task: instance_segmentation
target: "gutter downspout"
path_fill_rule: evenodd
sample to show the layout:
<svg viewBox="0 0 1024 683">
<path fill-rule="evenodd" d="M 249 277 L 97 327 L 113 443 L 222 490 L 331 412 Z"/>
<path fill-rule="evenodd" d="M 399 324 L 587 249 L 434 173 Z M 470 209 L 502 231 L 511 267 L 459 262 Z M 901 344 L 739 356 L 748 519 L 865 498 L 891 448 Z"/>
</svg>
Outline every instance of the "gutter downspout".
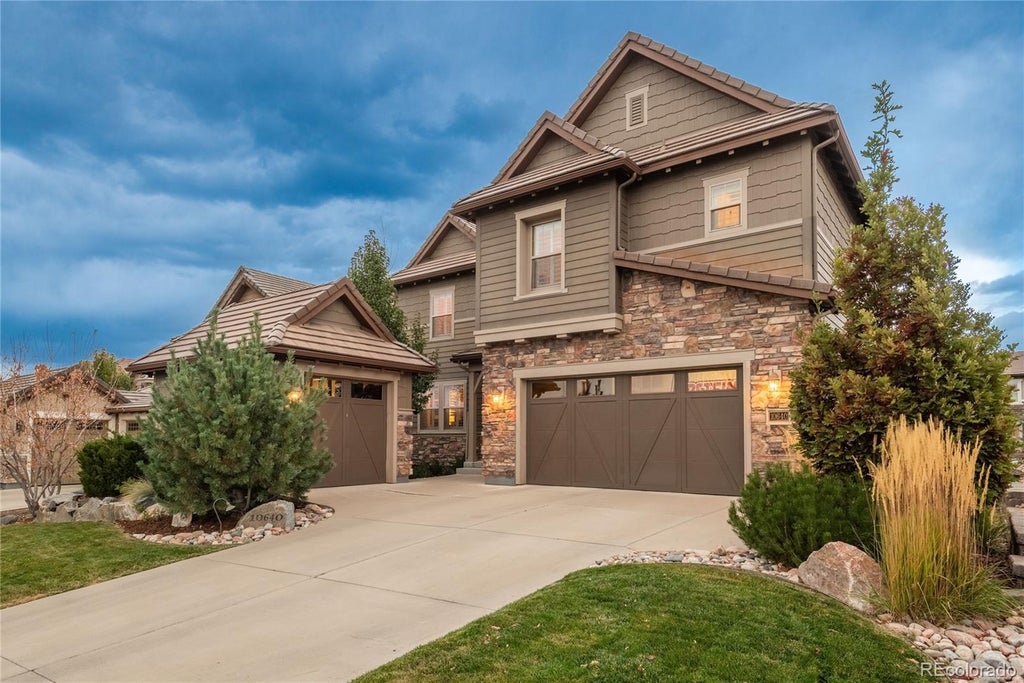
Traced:
<svg viewBox="0 0 1024 683">
<path fill-rule="evenodd" d="M 622 250 L 621 239 L 621 224 L 622 194 L 624 189 L 638 180 L 641 175 L 635 171 L 632 176 L 617 187 L 616 201 L 615 226 L 616 230 L 615 235 L 615 250 Z"/>
<path fill-rule="evenodd" d="M 814 146 L 811 153 L 811 172 L 810 187 L 811 193 L 810 200 L 812 232 L 811 239 L 812 265 L 812 269 L 811 280 L 817 280 L 817 252 L 818 246 L 817 223 L 817 216 L 815 198 L 815 189 L 817 174 L 818 156 L 818 152 L 822 149 L 836 142 L 839 138 L 839 133 L 837 132 L 829 138 Z"/>
</svg>

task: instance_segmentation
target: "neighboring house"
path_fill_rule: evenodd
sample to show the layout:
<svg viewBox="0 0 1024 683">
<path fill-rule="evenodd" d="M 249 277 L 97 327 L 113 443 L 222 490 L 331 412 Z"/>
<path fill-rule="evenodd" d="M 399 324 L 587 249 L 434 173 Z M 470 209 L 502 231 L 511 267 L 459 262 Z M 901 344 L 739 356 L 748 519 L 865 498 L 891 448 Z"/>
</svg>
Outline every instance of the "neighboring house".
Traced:
<svg viewBox="0 0 1024 683">
<path fill-rule="evenodd" d="M 101 380 L 88 374 L 84 375 L 84 382 L 74 385 L 87 387 L 88 396 L 72 397 L 65 395 L 62 379 L 76 367 L 72 366 L 41 373 L 34 372 L 13 377 L 0 383 L 0 397 L 4 404 L 2 419 L 4 450 L 10 448 L 31 465 L 27 440 L 33 428 L 23 421 L 45 420 L 49 423 L 65 423 L 70 419 L 76 421 L 70 432 L 80 439 L 79 445 L 116 433 L 124 432 L 126 428 L 120 411 L 132 402 L 136 393 L 116 390 Z M 78 482 L 78 462 L 73 462 L 63 478 L 64 482 Z M 0 483 L 7 485 L 15 482 L 5 468 L 0 477 Z M 54 432 L 63 431 L 59 426 L 53 425 Z M 50 426 L 43 426 L 42 430 L 50 430 Z"/>
<path fill-rule="evenodd" d="M 1024 441 L 1024 352 L 1014 352 L 1011 362 L 1005 372 L 1008 376 L 1011 389 L 1011 408 L 1018 420 L 1018 428 L 1016 434 L 1016 439 Z"/>
<path fill-rule="evenodd" d="M 442 370 L 432 414 L 419 418 L 417 452 L 455 452 L 473 433 L 471 421 L 447 410 L 471 411 L 473 372 L 482 372 L 480 453 L 485 481 L 736 494 L 750 469 L 787 456 L 788 374 L 800 359 L 800 333 L 830 306 L 832 256 L 848 241 L 849 227 L 861 219 L 856 184 L 863 176 L 836 110 L 829 104 L 792 102 L 634 33 L 626 35 L 563 118 L 546 111 L 489 185 L 456 202 L 409 265 L 393 275 L 406 314 L 429 322 Z M 466 403 L 457 407 L 448 387 L 462 386 Z"/>
<path fill-rule="evenodd" d="M 393 482 L 406 479 L 411 472 L 411 379 L 413 374 L 434 372 L 434 364 L 395 339 L 346 277 L 320 286 L 241 267 L 217 302 L 217 330 L 232 345 L 249 334 L 252 318 L 258 314 L 262 327 L 262 340 L 268 351 L 282 358 L 291 351 L 298 366 L 304 370 L 310 383 L 326 390 L 328 397 L 320 410 L 327 426 L 326 445 L 334 457 L 335 466 L 318 485 L 323 486 Z M 157 392 L 171 358 L 186 359 L 194 355 L 196 343 L 207 335 L 213 318 L 209 317 L 202 323 L 130 364 L 131 372 L 155 373 Z M 134 414 L 136 423 L 142 411 L 124 407 L 123 414 Z"/>
<path fill-rule="evenodd" d="M 439 369 L 425 408 L 418 414 L 414 427 L 413 462 L 442 461 L 449 464 L 478 461 L 481 399 L 481 356 L 474 343 L 476 300 L 476 227 L 472 223 L 451 214 L 446 214 L 407 265 L 392 275 L 400 303 L 410 322 L 418 321 L 427 328 L 426 354 L 437 359 Z"/>
</svg>

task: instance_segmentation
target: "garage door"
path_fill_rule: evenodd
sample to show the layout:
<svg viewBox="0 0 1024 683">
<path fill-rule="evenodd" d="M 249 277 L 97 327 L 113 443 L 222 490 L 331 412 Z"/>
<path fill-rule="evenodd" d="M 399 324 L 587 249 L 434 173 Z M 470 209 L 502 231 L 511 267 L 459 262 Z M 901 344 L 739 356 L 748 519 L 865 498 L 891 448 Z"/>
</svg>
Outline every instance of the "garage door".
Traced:
<svg viewBox="0 0 1024 683">
<path fill-rule="evenodd" d="M 318 377 L 313 380 L 314 385 L 324 389 L 329 394 L 319 411 L 326 424 L 326 446 L 333 456 L 334 466 L 316 486 L 321 487 L 378 483 L 385 483 L 387 442 L 387 415 L 384 384 L 344 379 Z"/>
<path fill-rule="evenodd" d="M 729 367 L 654 374 L 536 380 L 528 383 L 526 464 L 528 483 L 732 495 L 738 494 L 744 476 L 741 368 Z"/>
</svg>

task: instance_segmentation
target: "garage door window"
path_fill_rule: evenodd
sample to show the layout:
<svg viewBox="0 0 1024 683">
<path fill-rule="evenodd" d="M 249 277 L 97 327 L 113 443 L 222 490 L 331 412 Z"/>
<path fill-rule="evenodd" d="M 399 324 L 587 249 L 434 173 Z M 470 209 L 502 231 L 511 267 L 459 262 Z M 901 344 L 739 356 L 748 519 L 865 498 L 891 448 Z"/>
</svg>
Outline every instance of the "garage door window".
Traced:
<svg viewBox="0 0 1024 683">
<path fill-rule="evenodd" d="M 669 393 L 674 392 L 675 388 L 675 378 L 674 374 L 661 374 L 657 375 L 648 375 L 632 376 L 630 379 L 630 390 L 632 394 L 646 394 Z"/>
<path fill-rule="evenodd" d="M 353 382 L 351 385 L 351 398 L 355 399 L 383 401 L 383 384 L 375 383 L 359 383 Z"/>
<path fill-rule="evenodd" d="M 725 391 L 731 391 L 737 389 L 737 373 L 735 369 L 725 369 L 694 372 L 688 372 L 687 391 L 692 392 Z"/>
<path fill-rule="evenodd" d="M 310 384 L 312 388 L 324 391 L 325 395 L 330 398 L 342 398 L 342 381 L 336 379 L 324 377 L 313 377 Z"/>
<path fill-rule="evenodd" d="M 543 381 L 530 382 L 531 392 L 532 399 L 557 398 L 566 398 L 566 382 L 561 380 L 545 380 Z"/>
<path fill-rule="evenodd" d="M 603 377 L 599 378 L 588 378 L 577 380 L 577 396 L 582 397 L 605 396 L 613 396 L 615 393 L 615 379 L 612 377 Z"/>
</svg>

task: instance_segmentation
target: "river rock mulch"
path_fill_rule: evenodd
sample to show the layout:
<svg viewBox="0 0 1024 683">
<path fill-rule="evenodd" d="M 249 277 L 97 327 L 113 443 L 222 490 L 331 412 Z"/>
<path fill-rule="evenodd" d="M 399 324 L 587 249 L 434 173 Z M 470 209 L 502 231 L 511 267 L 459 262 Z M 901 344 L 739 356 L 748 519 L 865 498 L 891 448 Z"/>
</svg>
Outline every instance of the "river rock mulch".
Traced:
<svg viewBox="0 0 1024 683">
<path fill-rule="evenodd" d="M 898 620 L 889 614 L 878 614 L 873 619 L 887 631 L 906 640 L 932 660 L 922 666 L 922 673 L 956 681 L 972 681 L 1024 683 L 1024 606 L 1004 621 L 974 619 L 943 627 L 925 621 L 917 622 Z M 797 569 L 770 562 L 753 551 L 735 548 L 720 548 L 712 551 L 694 550 L 666 551 L 636 551 L 596 561 L 597 566 L 645 563 L 678 563 L 710 565 L 765 574 L 797 584 L 801 583 Z"/>
<path fill-rule="evenodd" d="M 119 527 L 127 534 L 138 540 L 155 543 L 179 545 L 239 545 L 259 541 L 265 538 L 286 534 L 291 532 L 268 523 L 260 527 L 251 527 L 239 528 L 234 526 L 242 515 L 236 513 L 230 517 L 222 517 L 224 531 L 220 530 L 221 526 L 213 516 L 195 519 L 188 527 L 171 527 L 171 517 L 165 517 L 118 522 Z M 298 531 L 333 516 L 334 512 L 330 507 L 309 503 L 303 507 L 295 510 L 295 528 L 291 531 Z"/>
</svg>

